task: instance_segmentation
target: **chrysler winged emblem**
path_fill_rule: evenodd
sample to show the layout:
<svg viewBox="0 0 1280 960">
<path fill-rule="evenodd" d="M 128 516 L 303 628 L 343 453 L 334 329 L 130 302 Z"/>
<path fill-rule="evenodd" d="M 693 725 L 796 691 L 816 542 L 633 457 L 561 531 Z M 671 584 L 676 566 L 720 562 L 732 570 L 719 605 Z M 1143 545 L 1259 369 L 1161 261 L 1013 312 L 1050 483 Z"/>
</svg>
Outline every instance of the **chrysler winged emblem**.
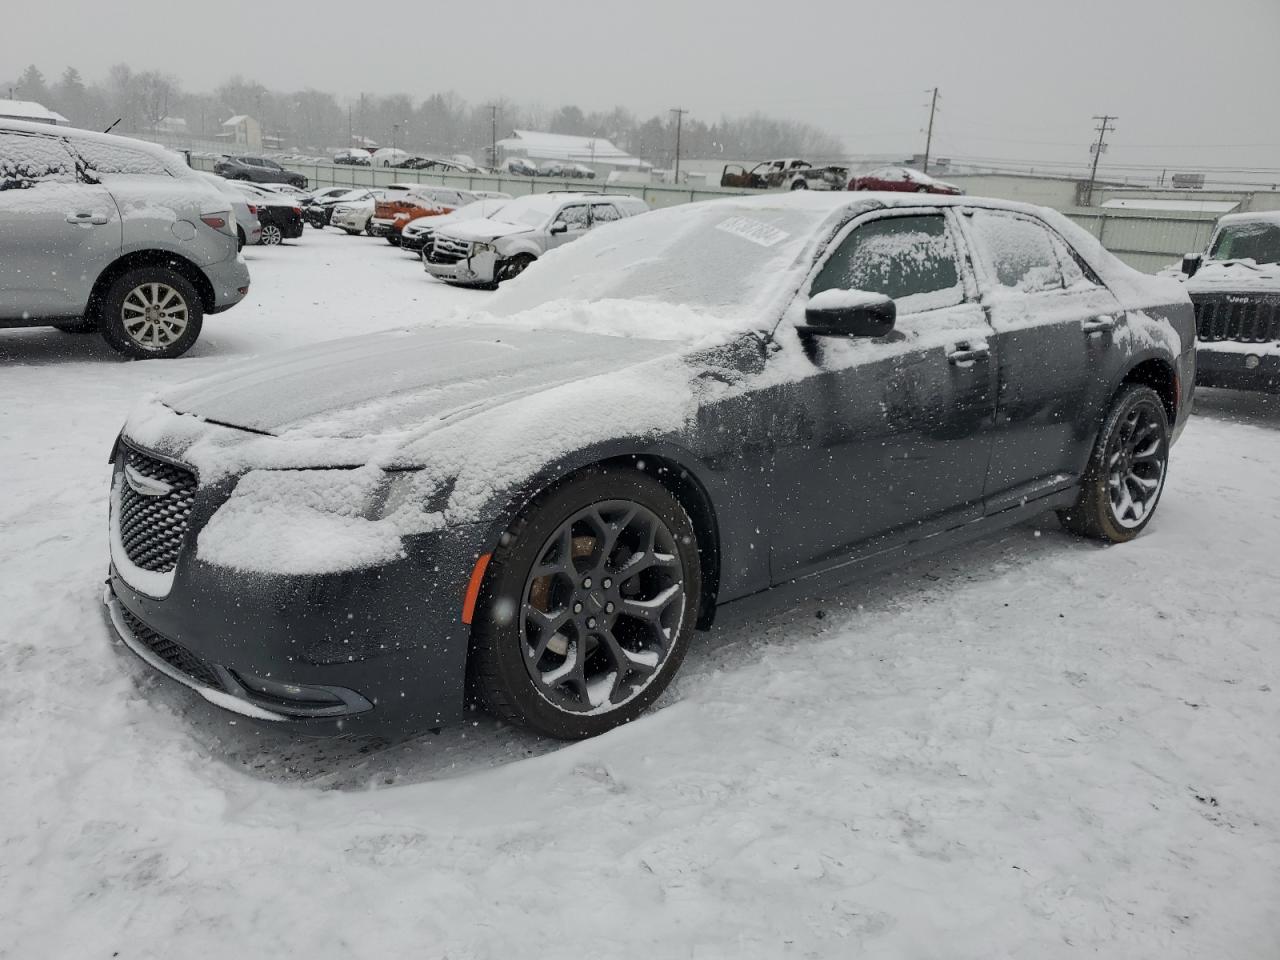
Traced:
<svg viewBox="0 0 1280 960">
<path fill-rule="evenodd" d="M 164 481 L 146 476 L 130 465 L 126 465 L 124 469 L 125 479 L 129 487 L 137 494 L 148 497 L 160 497 L 169 494 L 172 490 L 172 486 Z"/>
</svg>

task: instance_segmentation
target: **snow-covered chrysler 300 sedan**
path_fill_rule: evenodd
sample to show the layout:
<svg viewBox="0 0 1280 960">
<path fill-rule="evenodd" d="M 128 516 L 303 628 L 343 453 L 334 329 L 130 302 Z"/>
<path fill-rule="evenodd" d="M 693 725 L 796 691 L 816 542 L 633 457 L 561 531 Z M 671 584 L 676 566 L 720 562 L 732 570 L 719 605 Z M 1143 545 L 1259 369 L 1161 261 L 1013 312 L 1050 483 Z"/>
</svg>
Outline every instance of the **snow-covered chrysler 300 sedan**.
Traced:
<svg viewBox="0 0 1280 960">
<path fill-rule="evenodd" d="M 336 342 L 247 364 L 236 372 L 177 388 L 133 413 L 114 448 L 107 611 L 118 637 L 156 669 L 237 713 L 321 733 L 422 730 L 459 718 L 470 694 L 500 716 L 555 737 L 587 737 L 638 717 L 671 681 L 695 635 L 724 605 L 824 588 L 887 562 L 959 542 L 1050 509 L 1073 531 L 1116 543 L 1134 538 L 1151 519 L 1165 483 L 1170 448 L 1188 416 L 1195 375 L 1191 305 L 1179 284 L 1134 273 L 1059 215 L 1039 208 L 961 197 L 800 192 L 690 204 L 623 221 L 556 252 L 493 299 L 489 314 L 441 318 L 434 326 Z"/>
</svg>

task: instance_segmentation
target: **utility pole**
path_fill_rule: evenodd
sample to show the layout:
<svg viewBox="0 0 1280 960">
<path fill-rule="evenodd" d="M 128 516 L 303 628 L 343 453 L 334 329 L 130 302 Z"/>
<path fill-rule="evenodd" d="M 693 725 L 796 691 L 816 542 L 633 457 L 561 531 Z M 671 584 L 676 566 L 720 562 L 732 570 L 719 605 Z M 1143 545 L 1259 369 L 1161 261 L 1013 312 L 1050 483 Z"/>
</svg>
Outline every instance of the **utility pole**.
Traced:
<svg viewBox="0 0 1280 960">
<path fill-rule="evenodd" d="M 1102 122 L 1096 129 L 1098 133 L 1098 140 L 1092 145 L 1093 159 L 1087 193 L 1086 206 L 1092 206 L 1094 188 L 1097 170 L 1100 158 L 1105 149 L 1105 137 L 1108 132 L 1114 132 L 1115 127 L 1110 124 L 1119 117 L 1110 115 L 1095 116 L 1091 118 Z"/>
<path fill-rule="evenodd" d="M 683 115 L 689 111 L 683 108 L 672 108 L 670 112 L 675 114 L 677 126 L 676 131 L 675 158 L 674 164 L 673 181 L 677 186 L 679 183 L 679 172 L 681 148 L 681 141 L 682 121 Z"/>
<path fill-rule="evenodd" d="M 491 116 L 491 138 L 490 167 L 495 170 L 498 168 L 498 161 L 496 153 L 496 123 L 498 111 L 498 104 L 490 104 Z"/>
<path fill-rule="evenodd" d="M 932 95 L 930 107 L 930 115 L 929 119 L 923 165 L 923 172 L 927 175 L 929 168 L 929 162 L 931 151 L 932 134 L 939 95 L 938 87 L 935 86 L 932 90 Z"/>
</svg>

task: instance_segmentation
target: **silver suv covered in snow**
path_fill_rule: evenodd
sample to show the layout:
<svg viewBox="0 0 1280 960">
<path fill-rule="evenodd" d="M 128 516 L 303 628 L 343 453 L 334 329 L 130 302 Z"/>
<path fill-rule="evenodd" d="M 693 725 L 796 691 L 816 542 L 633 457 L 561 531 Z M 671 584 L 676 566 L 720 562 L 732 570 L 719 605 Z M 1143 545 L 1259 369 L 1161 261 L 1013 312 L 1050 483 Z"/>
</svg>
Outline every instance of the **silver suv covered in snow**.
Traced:
<svg viewBox="0 0 1280 960">
<path fill-rule="evenodd" d="M 515 277 L 546 252 L 578 238 L 597 226 L 648 211 L 644 200 L 630 196 L 584 193 L 545 193 L 517 198 L 486 219 L 449 224 L 437 231 L 431 249 L 424 251 L 424 265 L 427 272 L 440 279 L 460 285 L 487 286 Z"/>
<path fill-rule="evenodd" d="M 72 332 L 100 331 L 109 344 L 129 357 L 168 358 L 184 353 L 198 338 L 204 314 L 226 310 L 244 298 L 249 288 L 249 271 L 238 255 L 237 224 L 230 200 L 194 172 L 176 155 L 157 146 L 122 137 L 0 119 L 0 327 L 53 326 Z"/>
</svg>

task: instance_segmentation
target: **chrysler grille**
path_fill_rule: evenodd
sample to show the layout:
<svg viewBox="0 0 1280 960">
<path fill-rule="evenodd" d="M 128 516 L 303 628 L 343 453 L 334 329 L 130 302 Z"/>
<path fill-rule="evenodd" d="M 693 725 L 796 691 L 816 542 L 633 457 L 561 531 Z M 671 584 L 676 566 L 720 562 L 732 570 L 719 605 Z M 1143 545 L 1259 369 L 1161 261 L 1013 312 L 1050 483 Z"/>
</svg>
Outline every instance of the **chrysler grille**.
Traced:
<svg viewBox="0 0 1280 960">
<path fill-rule="evenodd" d="M 197 484 L 195 475 L 189 470 L 152 457 L 130 447 L 124 446 L 122 472 L 126 466 L 146 478 L 169 488 L 168 492 L 161 495 L 146 495 L 135 491 L 126 478 L 121 477 L 119 511 L 116 521 L 126 557 L 136 566 L 147 571 L 166 573 L 174 569 L 186 533 Z"/>
</svg>

